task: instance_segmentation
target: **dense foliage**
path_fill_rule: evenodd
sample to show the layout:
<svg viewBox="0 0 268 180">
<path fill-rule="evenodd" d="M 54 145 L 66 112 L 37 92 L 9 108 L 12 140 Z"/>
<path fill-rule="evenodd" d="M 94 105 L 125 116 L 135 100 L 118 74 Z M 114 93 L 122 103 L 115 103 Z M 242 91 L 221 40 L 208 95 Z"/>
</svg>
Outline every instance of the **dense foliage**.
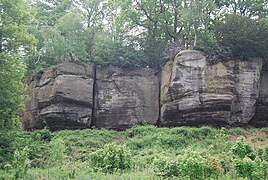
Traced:
<svg viewBox="0 0 268 180">
<path fill-rule="evenodd" d="M 267 0 L 262 0 L 254 2 L 247 0 L 240 1 L 226 0 L 205 0 L 201 1 L 193 0 L 172 0 L 168 1 L 158 0 L 128 0 L 124 1 L 118 0 L 30 0 L 31 14 L 32 19 L 26 28 L 30 34 L 34 36 L 37 42 L 30 52 L 24 57 L 29 74 L 34 74 L 46 67 L 65 61 L 78 61 L 88 63 L 93 63 L 99 65 L 111 64 L 119 66 L 149 66 L 157 70 L 168 60 L 181 49 L 195 48 L 209 54 L 213 62 L 221 61 L 222 58 L 214 52 L 215 46 L 220 46 L 220 49 L 231 49 L 231 56 L 241 57 L 246 59 L 254 56 L 265 57 L 267 49 L 267 4 Z M 224 60 L 230 56 L 224 56 Z"/>
<path fill-rule="evenodd" d="M 28 25 L 30 20 L 30 11 L 26 11 L 27 5 L 24 0 L 1 0 L 0 5 L 0 44 L 0 110 L 0 128 L 12 125 L 13 123 L 12 119 L 16 119 L 18 114 L 17 114 L 21 107 L 21 95 L 23 91 L 23 85 L 21 81 L 24 75 L 25 67 L 23 62 L 21 59 L 21 54 L 26 53 L 31 47 L 34 41 L 34 37 L 27 32 Z"/>
<path fill-rule="evenodd" d="M 215 29 L 217 33 L 216 36 L 219 44 L 223 47 L 229 47 L 232 52 L 233 56 L 244 58 L 261 57 L 266 58 L 268 53 L 268 46 L 267 42 L 268 38 L 268 27 L 267 20 L 254 20 L 249 18 L 236 15 L 228 15 L 223 22 L 218 22 Z"/>
<path fill-rule="evenodd" d="M 32 132 L 17 132 L 12 134 L 14 138 L 11 144 L 9 151 L 14 153 L 8 153 L 0 151 L 1 158 L 0 165 L 0 179 L 10 179 L 14 178 L 23 179 L 124 179 L 166 179 L 171 177 L 181 179 L 235 179 L 239 178 L 256 179 L 268 179 L 268 152 L 267 139 L 268 132 L 267 128 L 246 130 L 240 128 L 227 130 L 223 128 L 218 130 L 209 127 L 193 128 L 188 127 L 166 128 L 159 128 L 149 125 L 145 126 L 137 126 L 127 130 L 120 132 L 102 129 L 102 130 L 93 129 L 81 130 L 68 130 L 56 132 L 51 132 L 46 129 Z"/>
</svg>

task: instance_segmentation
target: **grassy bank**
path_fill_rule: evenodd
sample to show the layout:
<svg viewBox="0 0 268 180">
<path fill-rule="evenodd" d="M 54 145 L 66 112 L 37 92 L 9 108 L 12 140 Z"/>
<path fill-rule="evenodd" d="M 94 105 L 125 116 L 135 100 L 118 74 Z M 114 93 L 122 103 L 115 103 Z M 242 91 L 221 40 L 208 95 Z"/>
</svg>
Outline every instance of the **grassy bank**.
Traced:
<svg viewBox="0 0 268 180">
<path fill-rule="evenodd" d="M 1 156 L 0 163 L 1 167 L 0 174 L 0 179 L 10 179 L 14 178 L 29 179 L 163 179 L 171 177 L 175 179 L 263 179 L 268 178 L 268 128 L 246 130 L 241 128 L 231 129 L 216 129 L 209 127 L 194 128 L 190 127 L 162 128 L 147 125 L 145 126 L 137 126 L 125 131 L 113 131 L 104 129 L 68 130 L 56 132 L 51 132 L 45 130 L 30 132 L 10 132 L 6 135 L 6 141 L 10 141 L 8 147 L 2 146 L 0 150 Z M 12 136 L 12 141 L 7 138 Z"/>
</svg>

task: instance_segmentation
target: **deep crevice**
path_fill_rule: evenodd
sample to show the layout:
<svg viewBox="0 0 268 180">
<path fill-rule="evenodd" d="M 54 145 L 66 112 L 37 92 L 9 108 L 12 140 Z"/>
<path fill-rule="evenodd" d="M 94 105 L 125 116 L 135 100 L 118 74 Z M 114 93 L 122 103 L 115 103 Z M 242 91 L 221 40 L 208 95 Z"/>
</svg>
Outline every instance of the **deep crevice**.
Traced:
<svg viewBox="0 0 268 180">
<path fill-rule="evenodd" d="M 90 123 L 89 127 L 95 126 L 95 122 L 96 118 L 95 116 L 96 102 L 96 90 L 97 86 L 96 88 L 97 80 L 97 68 L 94 64 L 93 69 L 93 89 L 92 94 L 93 92 L 92 97 L 93 95 L 92 100 L 92 105 L 91 120 L 91 125 Z"/>
<path fill-rule="evenodd" d="M 159 110 L 158 115 L 158 119 L 156 124 L 159 128 L 161 125 L 161 80 L 159 80 L 159 85 L 158 100 L 158 108 Z"/>
<path fill-rule="evenodd" d="M 156 123 L 156 126 L 159 127 L 161 126 L 161 86 L 162 82 L 161 84 L 162 78 L 162 68 L 161 71 L 158 72 L 154 75 L 158 77 L 158 119 Z"/>
</svg>

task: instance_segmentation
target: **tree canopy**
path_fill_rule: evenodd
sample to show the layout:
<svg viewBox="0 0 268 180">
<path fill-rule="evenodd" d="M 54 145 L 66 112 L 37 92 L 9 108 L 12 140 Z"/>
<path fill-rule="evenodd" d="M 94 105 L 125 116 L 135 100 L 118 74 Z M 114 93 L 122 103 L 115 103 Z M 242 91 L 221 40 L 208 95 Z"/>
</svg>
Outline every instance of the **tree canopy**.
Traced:
<svg viewBox="0 0 268 180">
<path fill-rule="evenodd" d="M 13 123 L 12 119 L 16 119 L 16 117 L 21 107 L 21 96 L 23 92 L 23 85 L 21 80 L 24 75 L 25 69 L 25 64 L 21 59 L 23 55 L 30 52 L 33 47 L 35 43 L 35 39 L 33 35 L 28 32 L 28 28 L 32 20 L 31 18 L 32 12 L 31 10 L 27 8 L 27 3 L 23 0 L 1 0 L 0 5 L 0 83 L 0 127 L 8 126 Z"/>
<path fill-rule="evenodd" d="M 30 0 L 32 9 L 34 10 L 34 21 L 27 27 L 37 40 L 34 50 L 29 53 L 26 59 L 28 69 L 28 73 L 33 74 L 41 69 L 58 63 L 64 61 L 78 61 L 87 63 L 102 64 L 112 64 L 120 66 L 149 66 L 157 70 L 170 58 L 178 51 L 182 49 L 194 48 L 209 53 L 213 52 L 214 46 L 233 46 L 229 40 L 220 40 L 219 35 L 223 30 L 225 34 L 229 33 L 225 27 L 231 26 L 230 15 L 237 15 L 233 17 L 234 21 L 240 21 L 239 18 L 244 18 L 240 26 L 236 25 L 233 29 L 240 36 L 246 26 L 249 30 L 248 21 L 263 25 L 260 29 L 264 28 L 266 21 L 262 20 L 267 18 L 267 10 L 268 1 L 264 0 L 253 1 L 245 0 L 205 0 L 201 1 L 193 0 L 127 0 L 123 1 L 119 0 Z M 254 39 L 254 43 L 262 44 L 264 41 L 256 42 L 261 39 L 265 39 L 265 33 L 260 31 L 254 31 L 254 36 L 263 38 Z M 256 56 L 263 56 L 263 53 L 255 53 Z M 237 56 L 237 51 L 230 47 L 234 51 L 233 55 Z M 241 51 L 242 57 L 248 57 Z M 265 46 L 260 44 L 257 48 Z M 232 35 L 236 35 L 233 31 Z"/>
</svg>

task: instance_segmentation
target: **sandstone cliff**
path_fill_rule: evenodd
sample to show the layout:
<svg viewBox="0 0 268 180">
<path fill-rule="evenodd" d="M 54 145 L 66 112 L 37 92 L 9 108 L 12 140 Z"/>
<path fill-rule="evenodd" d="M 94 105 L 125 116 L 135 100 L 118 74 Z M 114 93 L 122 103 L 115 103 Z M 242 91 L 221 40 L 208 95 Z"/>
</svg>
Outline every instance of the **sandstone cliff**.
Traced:
<svg viewBox="0 0 268 180">
<path fill-rule="evenodd" d="M 154 74 L 152 69 L 146 68 L 140 68 L 126 69 L 109 66 L 105 67 L 96 67 L 96 71 L 91 65 L 83 65 L 70 62 L 66 62 L 54 67 L 51 67 L 38 78 L 29 78 L 27 85 L 27 90 L 25 94 L 25 109 L 23 117 L 23 125 L 25 129 L 38 129 L 46 127 L 52 130 L 67 129 L 79 129 L 94 126 L 98 128 L 124 129 L 136 124 L 147 123 L 156 124 L 159 114 L 159 103 L 158 98 L 159 84 L 158 79 Z"/>
<path fill-rule="evenodd" d="M 191 50 L 187 50 L 179 53 L 172 62 L 167 63 L 162 72 L 161 101 L 161 124 L 164 126 L 191 125 L 214 125 L 218 126 L 225 125 L 244 125 L 248 124 L 255 114 L 256 108 L 256 103 L 259 97 L 260 89 L 265 90 L 260 87 L 260 77 L 262 66 L 262 59 L 252 59 L 247 61 L 237 60 L 231 60 L 226 62 L 213 65 L 208 65 L 204 56 L 201 52 Z"/>
<path fill-rule="evenodd" d="M 38 77 L 28 79 L 25 95 L 25 109 L 23 117 L 23 124 L 25 129 L 39 129 L 46 126 L 52 130 L 65 129 L 74 129 L 87 128 L 93 126 L 100 128 L 123 129 L 130 127 L 136 124 L 147 123 L 165 126 L 195 125 L 232 126 L 242 126 L 246 125 L 263 126 L 268 126 L 268 65 L 258 58 L 245 61 L 243 60 L 235 59 L 212 65 L 208 65 L 204 54 L 198 51 L 186 50 L 179 53 L 173 61 L 169 61 L 162 69 L 161 76 L 157 77 L 151 68 L 122 68 L 110 66 L 96 67 L 68 62 L 50 68 Z"/>
<path fill-rule="evenodd" d="M 73 129 L 90 127 L 93 103 L 93 93 L 94 71 L 92 67 L 88 65 L 85 66 L 73 63 L 65 63 L 54 67 L 50 68 L 38 78 L 36 77 L 30 80 L 25 96 L 25 110 L 23 118 L 24 129 L 37 129 L 47 126 L 52 130 L 63 129 Z"/>
</svg>

